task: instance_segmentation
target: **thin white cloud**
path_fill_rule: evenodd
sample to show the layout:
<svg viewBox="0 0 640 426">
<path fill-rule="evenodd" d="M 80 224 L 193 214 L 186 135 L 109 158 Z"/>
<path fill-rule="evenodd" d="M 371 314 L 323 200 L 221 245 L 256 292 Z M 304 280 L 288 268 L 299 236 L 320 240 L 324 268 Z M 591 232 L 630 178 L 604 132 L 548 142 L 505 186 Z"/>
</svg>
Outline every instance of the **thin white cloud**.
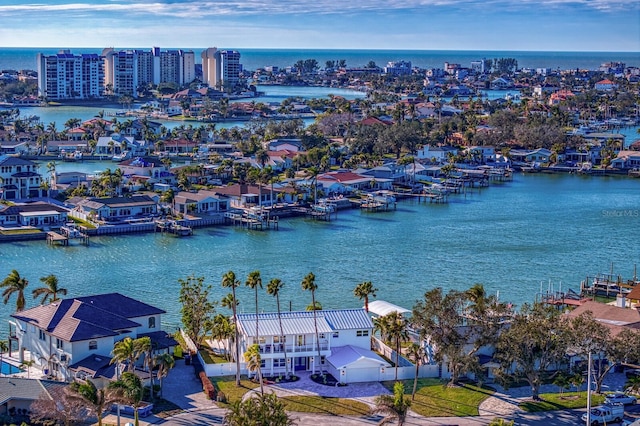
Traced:
<svg viewBox="0 0 640 426">
<path fill-rule="evenodd" d="M 578 7 L 602 11 L 619 10 L 637 10 L 639 2 L 632 0 L 487 0 L 483 1 L 473 0 L 353 0 L 349 1 L 325 0 L 262 0 L 228 1 L 223 0 L 174 2 L 168 1 L 133 1 L 113 0 L 108 3 L 76 2 L 62 2 L 57 4 L 28 3 L 0 5 L 0 16 L 29 13 L 85 13 L 89 12 L 119 14 L 142 14 L 154 16 L 162 16 L 200 18 L 221 16 L 316 14 L 336 14 L 372 12 L 387 12 L 405 10 L 423 10 L 429 7 L 449 7 L 462 9 L 507 7 L 511 10 L 535 7 L 541 8 L 550 7 Z"/>
</svg>

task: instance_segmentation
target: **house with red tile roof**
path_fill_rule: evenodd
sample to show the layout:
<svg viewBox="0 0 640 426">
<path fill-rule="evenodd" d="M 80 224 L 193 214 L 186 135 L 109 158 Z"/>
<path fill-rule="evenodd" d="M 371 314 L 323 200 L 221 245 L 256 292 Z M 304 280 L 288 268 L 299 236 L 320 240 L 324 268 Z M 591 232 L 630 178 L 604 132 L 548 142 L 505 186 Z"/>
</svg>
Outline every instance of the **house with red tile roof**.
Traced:
<svg viewBox="0 0 640 426">
<path fill-rule="evenodd" d="M 595 90 L 600 91 L 611 91 L 617 88 L 617 84 L 616 84 L 612 81 L 608 79 L 605 79 L 595 83 Z"/>
</svg>

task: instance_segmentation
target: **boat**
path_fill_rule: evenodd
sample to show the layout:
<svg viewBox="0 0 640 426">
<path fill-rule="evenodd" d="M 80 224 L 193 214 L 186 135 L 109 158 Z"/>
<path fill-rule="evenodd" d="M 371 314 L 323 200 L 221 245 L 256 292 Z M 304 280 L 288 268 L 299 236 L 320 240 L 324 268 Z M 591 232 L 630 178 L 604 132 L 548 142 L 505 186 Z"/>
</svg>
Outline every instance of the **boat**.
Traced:
<svg viewBox="0 0 640 426">
<path fill-rule="evenodd" d="M 539 163 L 535 162 L 533 162 L 528 165 L 526 165 L 521 167 L 522 172 L 527 173 L 537 173 L 541 171 L 541 167 Z"/>
<path fill-rule="evenodd" d="M 112 161 L 119 162 L 123 161 L 129 158 L 130 152 L 128 151 L 123 151 L 123 152 L 119 154 L 113 155 L 112 160 Z"/>
<path fill-rule="evenodd" d="M 581 292 L 582 294 L 603 296 L 612 297 L 619 295 L 628 295 L 640 282 L 638 278 L 634 267 L 634 275 L 632 279 L 625 280 L 619 275 L 615 275 L 612 268 L 611 273 L 599 273 L 592 277 L 586 277 L 586 279 L 581 282 Z"/>
</svg>

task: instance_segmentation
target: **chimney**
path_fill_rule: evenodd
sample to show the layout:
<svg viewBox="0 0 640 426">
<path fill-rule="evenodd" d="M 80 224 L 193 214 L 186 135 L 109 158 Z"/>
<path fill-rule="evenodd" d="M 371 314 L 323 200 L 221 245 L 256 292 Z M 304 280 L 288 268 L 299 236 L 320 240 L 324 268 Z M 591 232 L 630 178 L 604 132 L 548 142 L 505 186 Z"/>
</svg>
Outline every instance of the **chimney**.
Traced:
<svg viewBox="0 0 640 426">
<path fill-rule="evenodd" d="M 626 308 L 626 300 L 625 296 L 621 293 L 619 293 L 616 298 L 616 305 L 617 307 Z"/>
</svg>

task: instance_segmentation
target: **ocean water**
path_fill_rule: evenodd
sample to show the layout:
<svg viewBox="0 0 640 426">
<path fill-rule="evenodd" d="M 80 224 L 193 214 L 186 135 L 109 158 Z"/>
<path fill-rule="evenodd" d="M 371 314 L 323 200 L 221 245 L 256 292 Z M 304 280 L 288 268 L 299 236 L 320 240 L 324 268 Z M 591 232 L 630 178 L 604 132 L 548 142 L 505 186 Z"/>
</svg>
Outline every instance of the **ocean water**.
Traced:
<svg viewBox="0 0 640 426">
<path fill-rule="evenodd" d="M 367 214 L 358 210 L 340 211 L 336 220 L 327 223 L 298 218 L 282 219 L 278 231 L 252 231 L 231 227 L 198 228 L 192 237 L 178 238 L 161 234 L 95 237 L 87 247 L 74 243 L 67 247 L 48 246 L 44 241 L 0 244 L 0 278 L 16 268 L 28 281 L 27 306 L 35 306 L 29 292 L 40 285 L 39 278 L 54 273 L 71 296 L 117 291 L 148 302 L 166 310 L 165 322 L 170 328 L 179 322 L 178 280 L 190 275 L 203 276 L 213 287 L 213 298 L 220 299 L 228 292 L 220 286 L 222 275 L 232 269 L 243 283 L 250 271 L 260 270 L 265 284 L 272 278 L 281 278 L 285 284 L 281 297 L 284 308 L 303 309 L 310 303 L 310 295 L 301 291 L 300 282 L 307 273 L 314 272 L 318 286 L 317 298 L 325 308 L 360 307 L 362 302 L 353 296 L 353 287 L 363 281 L 372 281 L 378 289 L 377 298 L 410 308 L 428 290 L 435 287 L 464 290 L 476 283 L 483 283 L 488 292 L 518 305 L 534 301 L 541 289 L 577 289 L 585 276 L 609 271 L 613 262 L 615 272 L 630 278 L 640 257 L 640 179 L 517 173 L 513 181 L 453 196 L 445 206 L 401 200 L 394 211 Z M 245 288 L 239 290 L 240 309 L 245 312 L 253 310 L 253 294 Z M 263 291 L 260 296 L 261 310 L 275 310 L 275 301 Z M 15 305 L 15 298 L 11 298 L 8 305 L 0 305 L 0 318 L 8 318 Z"/>
<path fill-rule="evenodd" d="M 612 61 L 622 61 L 629 65 L 640 66 L 640 55 L 636 52 L 564 52 L 520 51 L 464 51 L 442 50 L 337 50 L 315 49 L 237 49 L 241 54 L 241 63 L 245 69 L 254 70 L 261 67 L 272 66 L 284 67 L 293 65 L 299 60 L 316 59 L 322 68 L 328 60 L 345 60 L 348 67 L 361 67 L 373 60 L 378 66 L 384 66 L 387 62 L 402 60 L 411 61 L 414 66 L 425 68 L 443 68 L 444 62 L 457 63 L 468 67 L 473 60 L 513 57 L 517 59 L 520 67 L 532 68 L 571 69 L 575 68 L 588 69 L 597 69 L 601 63 Z M 0 69 L 36 69 L 36 57 L 37 53 L 54 54 L 63 48 L 12 48 L 0 47 Z M 102 48 L 75 48 L 70 50 L 75 54 L 86 53 L 101 53 Z M 199 52 L 204 48 L 184 48 L 196 52 L 196 63 L 200 62 Z M 151 46 L 139 48 L 149 50 Z M 125 49 L 123 46 L 116 49 Z"/>
</svg>

